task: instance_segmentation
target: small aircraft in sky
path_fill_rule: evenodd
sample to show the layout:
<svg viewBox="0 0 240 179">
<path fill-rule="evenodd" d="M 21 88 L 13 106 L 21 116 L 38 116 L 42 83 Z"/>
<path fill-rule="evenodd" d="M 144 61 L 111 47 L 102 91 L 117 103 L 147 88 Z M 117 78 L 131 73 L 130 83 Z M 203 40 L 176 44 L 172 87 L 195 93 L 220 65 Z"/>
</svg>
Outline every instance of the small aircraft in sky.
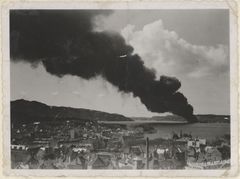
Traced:
<svg viewBox="0 0 240 179">
<path fill-rule="evenodd" d="M 119 56 L 119 58 L 123 58 L 127 57 L 127 54 Z"/>
</svg>

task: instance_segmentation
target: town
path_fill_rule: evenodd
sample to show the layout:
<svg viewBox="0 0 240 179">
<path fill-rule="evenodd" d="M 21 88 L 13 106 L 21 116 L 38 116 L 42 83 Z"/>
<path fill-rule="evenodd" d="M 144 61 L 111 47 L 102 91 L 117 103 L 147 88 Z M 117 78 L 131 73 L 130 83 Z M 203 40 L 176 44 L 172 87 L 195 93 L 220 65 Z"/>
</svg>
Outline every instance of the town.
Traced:
<svg viewBox="0 0 240 179">
<path fill-rule="evenodd" d="M 154 169 L 218 169 L 230 167 L 230 135 L 225 135 L 213 141 L 209 141 L 199 137 L 192 137 L 191 134 L 182 132 L 178 133 L 174 131 L 171 138 L 165 139 L 160 136 L 156 139 L 150 139 L 143 134 L 147 131 L 140 127 L 134 129 L 130 129 L 123 125 L 108 125 L 94 121 L 62 120 L 64 121 L 35 122 L 11 126 L 11 164 L 13 169 L 113 169 L 137 170 Z"/>
</svg>

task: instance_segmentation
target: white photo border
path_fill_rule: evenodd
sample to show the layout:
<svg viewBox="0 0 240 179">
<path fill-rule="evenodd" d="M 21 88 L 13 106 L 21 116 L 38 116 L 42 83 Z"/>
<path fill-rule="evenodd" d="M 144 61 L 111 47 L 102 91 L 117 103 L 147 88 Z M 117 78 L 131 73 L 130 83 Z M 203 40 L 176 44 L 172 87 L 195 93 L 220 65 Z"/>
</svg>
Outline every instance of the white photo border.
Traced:
<svg viewBox="0 0 240 179">
<path fill-rule="evenodd" d="M 192 1 L 170 2 L 151 1 L 147 2 L 145 1 L 121 2 L 117 1 L 93 2 L 89 1 L 89 2 L 78 1 L 72 2 L 24 2 L 11 2 L 3 4 L 1 13 L 2 23 L 2 70 L 3 92 L 3 134 L 2 138 L 3 144 L 3 170 L 5 175 L 22 176 L 87 176 L 91 177 L 100 176 L 130 177 L 135 176 L 157 177 L 162 176 L 174 177 L 179 176 L 206 176 L 210 177 L 217 176 L 232 176 L 236 175 L 238 168 L 238 114 L 238 57 L 237 48 L 238 50 L 237 42 L 238 38 L 237 29 L 237 14 L 227 2 L 211 1 L 213 2 L 205 1 Z M 229 9 L 230 29 L 229 33 L 230 37 L 229 50 L 230 48 L 230 81 L 231 121 L 230 125 L 231 133 L 231 165 L 230 169 L 220 170 L 73 170 L 67 169 L 63 170 L 37 169 L 11 169 L 10 130 L 10 64 L 9 21 L 9 10 L 13 9 L 146 9 L 190 9 Z"/>
</svg>

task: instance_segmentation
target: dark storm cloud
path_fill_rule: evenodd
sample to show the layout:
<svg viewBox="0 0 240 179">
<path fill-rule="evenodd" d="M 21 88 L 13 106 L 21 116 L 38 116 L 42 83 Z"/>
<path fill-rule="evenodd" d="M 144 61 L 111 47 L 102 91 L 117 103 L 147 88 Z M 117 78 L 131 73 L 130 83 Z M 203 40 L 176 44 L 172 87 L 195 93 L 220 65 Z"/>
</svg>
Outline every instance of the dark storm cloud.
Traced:
<svg viewBox="0 0 240 179">
<path fill-rule="evenodd" d="M 62 10 L 15 10 L 10 12 L 10 46 L 11 60 L 15 61 L 22 60 L 34 64 L 41 62 L 49 73 L 61 77 L 67 74 L 79 76 L 86 79 L 92 78 L 98 75 L 102 75 L 105 79 L 117 87 L 121 92 L 132 92 L 135 96 L 139 97 L 142 103 L 152 112 L 171 112 L 182 116 L 191 121 L 196 121 L 196 117 L 193 114 L 193 110 L 192 106 L 188 104 L 187 100 L 184 95 L 177 91 L 182 84 L 175 78 L 163 76 L 157 81 L 154 71 L 145 67 L 142 60 L 137 54 L 133 54 L 133 47 L 126 44 L 125 40 L 120 34 L 111 32 L 97 32 L 93 30 L 94 28 L 93 18 L 97 15 L 108 15 L 112 11 Z"/>
</svg>

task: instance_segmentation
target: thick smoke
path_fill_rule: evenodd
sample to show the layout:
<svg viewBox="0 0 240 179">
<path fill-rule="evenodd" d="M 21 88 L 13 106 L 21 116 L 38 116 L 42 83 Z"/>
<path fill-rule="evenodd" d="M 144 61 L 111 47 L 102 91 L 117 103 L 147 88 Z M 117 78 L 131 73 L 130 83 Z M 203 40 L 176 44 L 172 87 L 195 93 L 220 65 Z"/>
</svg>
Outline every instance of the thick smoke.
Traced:
<svg viewBox="0 0 240 179">
<path fill-rule="evenodd" d="M 49 73 L 61 77 L 66 74 L 75 75 L 87 79 L 100 75 L 115 86 L 122 92 L 132 92 L 135 96 L 140 98 L 142 103 L 152 112 L 170 112 L 182 116 L 191 122 L 195 122 L 196 118 L 193 114 L 193 108 L 187 101 L 183 94 L 177 91 L 181 85 L 180 81 L 175 78 L 163 76 L 157 81 L 154 71 L 145 67 L 143 62 L 137 54 L 133 54 L 133 47 L 126 44 L 125 40 L 120 34 L 111 32 L 98 32 L 94 31 L 94 25 L 93 20 L 96 15 L 108 15 L 111 11 L 63 10 L 11 10 L 10 15 L 10 48 L 11 60 L 16 61 L 22 60 L 35 64 L 41 62 Z"/>
</svg>

